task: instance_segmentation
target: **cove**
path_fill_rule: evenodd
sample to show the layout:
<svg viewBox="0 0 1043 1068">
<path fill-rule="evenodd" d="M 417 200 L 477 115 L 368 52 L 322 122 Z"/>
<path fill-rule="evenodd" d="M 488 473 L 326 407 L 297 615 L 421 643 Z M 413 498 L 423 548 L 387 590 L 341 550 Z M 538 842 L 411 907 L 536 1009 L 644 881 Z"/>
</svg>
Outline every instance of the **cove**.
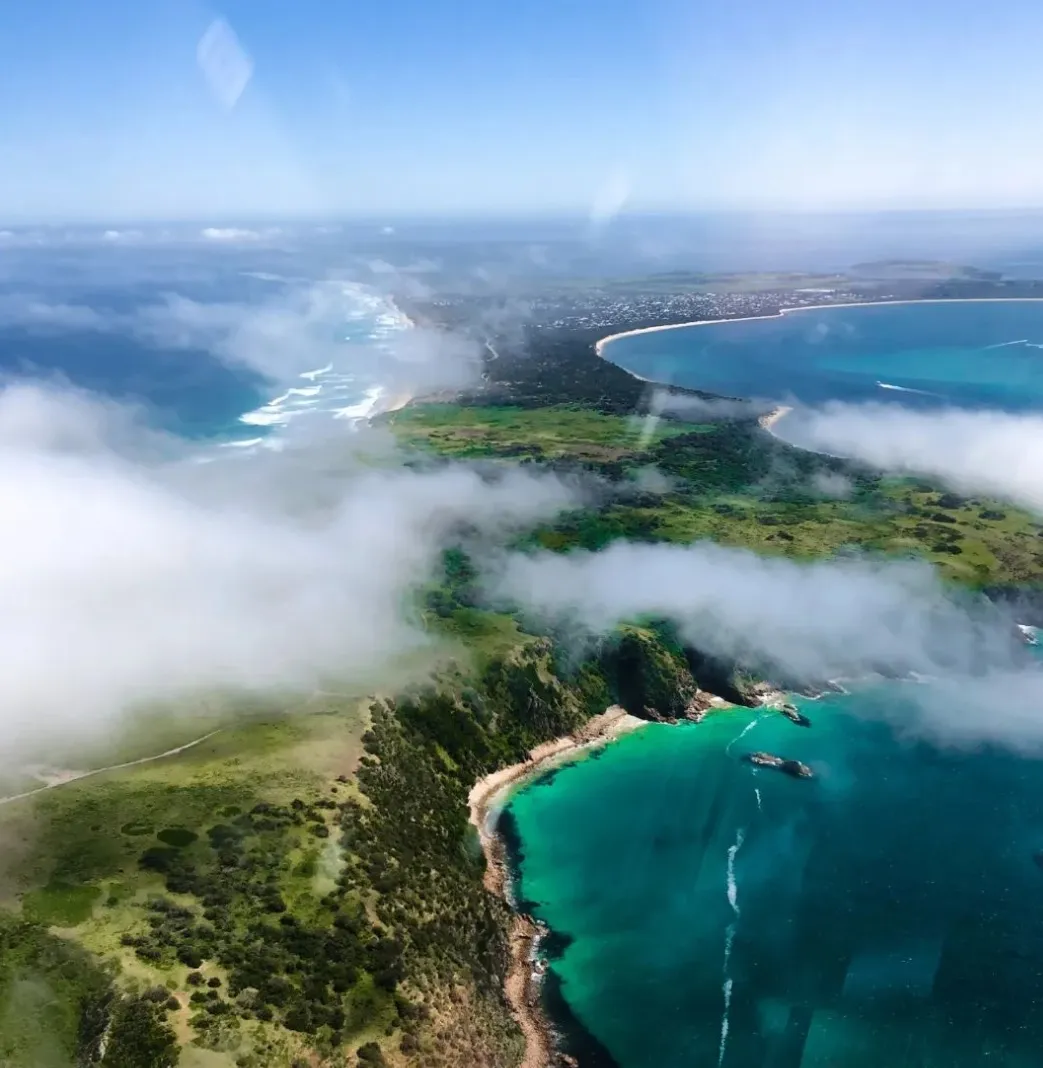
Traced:
<svg viewBox="0 0 1043 1068">
<path fill-rule="evenodd" d="M 851 402 L 880 401 L 923 407 L 945 405 L 968 408 L 994 407 L 1012 411 L 1043 408 L 1043 301 L 981 301 L 859 305 L 799 310 L 775 317 L 727 321 L 624 335 L 602 344 L 601 355 L 627 370 L 651 380 L 734 396 L 816 404 L 834 400 Z"/>
<path fill-rule="evenodd" d="M 1043 773 L 1036 762 L 1004 749 L 961 750 L 942 747 L 895 728 L 913 716 L 909 684 L 892 683 L 799 704 L 814 723 L 808 730 L 766 711 L 737 710 L 715 714 L 701 724 L 651 725 L 615 741 L 596 756 L 556 770 L 517 791 L 506 808 L 519 904 L 550 925 L 548 1005 L 582 1064 L 638 1068 L 720 1065 L 724 1068 L 979 1068 L 982 1064 L 1037 1065 L 1043 1038 L 1043 874 L 1033 857 L 1043 846 Z M 816 773 L 811 781 L 798 781 L 741 760 L 753 748 L 805 760 Z"/>
</svg>

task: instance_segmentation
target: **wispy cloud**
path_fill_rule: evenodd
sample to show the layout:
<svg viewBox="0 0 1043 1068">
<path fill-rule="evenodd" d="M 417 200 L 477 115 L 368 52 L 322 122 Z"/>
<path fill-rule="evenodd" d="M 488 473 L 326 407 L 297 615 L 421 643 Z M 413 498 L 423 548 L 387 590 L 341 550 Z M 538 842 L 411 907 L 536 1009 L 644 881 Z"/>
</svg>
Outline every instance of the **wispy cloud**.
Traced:
<svg viewBox="0 0 1043 1068">
<path fill-rule="evenodd" d="M 477 343 L 463 336 L 431 328 L 389 329 L 372 338 L 355 337 L 348 348 L 344 335 L 359 318 L 393 314 L 393 308 L 376 291 L 348 283 L 331 281 L 285 286 L 259 303 L 203 302 L 174 293 L 128 312 L 68 303 L 52 303 L 34 294 L 10 293 L 0 297 L 0 326 L 50 332 L 83 331 L 127 334 L 155 347 L 206 351 L 229 365 L 248 368 L 279 382 L 311 368 L 340 362 L 378 375 L 386 385 L 428 389 L 460 387 L 475 379 L 479 353 Z"/>
<path fill-rule="evenodd" d="M 205 241 L 225 243 L 252 243 L 280 236 L 283 232 L 281 228 L 275 227 L 260 230 L 237 227 L 207 227 L 198 232 Z"/>
<path fill-rule="evenodd" d="M 521 603 L 550 614 L 573 613 L 595 631 L 604 631 L 622 620 L 652 614 L 677 620 L 697 647 L 723 655 L 748 657 L 787 672 L 819 679 L 878 670 L 931 672 L 946 664 L 969 663 L 987 652 L 1000 656 L 1008 646 L 1008 630 L 994 647 L 980 644 L 988 637 L 974 619 L 953 603 L 929 566 L 854 560 L 801 563 L 703 542 L 691 546 L 615 544 L 598 553 L 545 554 L 512 558 L 501 587 Z"/>
<path fill-rule="evenodd" d="M 236 457 L 224 463 L 193 464 L 180 443 L 141 429 L 131 412 L 84 395 L 21 386 L 0 391 L 0 493 L 8 503 L 0 535 L 0 639 L 6 651 L 0 682 L 0 745 L 7 755 L 49 738 L 67 740 L 105 729 L 121 709 L 144 701 L 195 694 L 209 687 L 260 689 L 315 686 L 324 678 L 371 686 L 396 657 L 426 641 L 407 608 L 410 588 L 429 574 L 448 535 L 461 524 L 492 537 L 561 508 L 570 496 L 559 481 L 509 471 L 493 479 L 460 466 L 422 474 L 401 468 L 375 470 L 357 461 L 343 439 L 289 450 L 278 457 Z"/>
<path fill-rule="evenodd" d="M 1043 719 L 1035 712 L 1043 698 L 1043 672 L 1029 668 L 1007 611 L 978 598 L 953 596 L 929 566 L 855 559 L 798 563 L 704 542 L 688 546 L 615 544 L 597 553 L 515 555 L 502 563 L 494 584 L 501 594 L 544 619 L 567 620 L 591 633 L 606 633 L 622 621 L 648 616 L 673 620 L 688 643 L 701 651 L 744 664 L 771 677 L 802 681 L 914 674 L 933 677 L 938 684 L 910 687 L 898 727 L 958 744 L 993 742 L 1028 748 L 1043 747 Z"/>
<path fill-rule="evenodd" d="M 784 428 L 787 439 L 801 446 L 857 459 L 885 470 L 931 476 L 962 492 L 988 494 L 1009 500 L 1043 514 L 1043 416 L 1036 414 L 1014 414 L 992 411 L 949 410 L 922 412 L 889 405 L 834 405 L 791 415 Z"/>
</svg>

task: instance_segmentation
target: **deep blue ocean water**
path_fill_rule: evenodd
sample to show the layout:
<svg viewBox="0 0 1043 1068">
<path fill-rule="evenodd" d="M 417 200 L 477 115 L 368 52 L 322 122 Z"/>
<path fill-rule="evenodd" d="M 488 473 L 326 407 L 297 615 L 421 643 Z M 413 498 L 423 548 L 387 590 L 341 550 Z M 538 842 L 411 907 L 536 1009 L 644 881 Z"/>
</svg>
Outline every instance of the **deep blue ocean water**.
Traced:
<svg viewBox="0 0 1043 1068">
<path fill-rule="evenodd" d="M 642 377 L 733 396 L 816 404 L 832 400 L 897 402 L 913 406 L 996 407 L 1007 411 L 1043 407 L 1043 302 L 998 302 L 976 301 L 860 306 L 795 311 L 779 317 L 726 322 L 638 334 L 611 341 L 603 349 L 605 357 Z"/>
</svg>

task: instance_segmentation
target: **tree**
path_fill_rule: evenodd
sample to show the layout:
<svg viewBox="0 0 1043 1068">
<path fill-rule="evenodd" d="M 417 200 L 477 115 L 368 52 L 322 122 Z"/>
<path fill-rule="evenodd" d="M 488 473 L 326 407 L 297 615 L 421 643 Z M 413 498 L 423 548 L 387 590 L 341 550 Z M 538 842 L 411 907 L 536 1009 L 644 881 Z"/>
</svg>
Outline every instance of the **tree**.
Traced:
<svg viewBox="0 0 1043 1068">
<path fill-rule="evenodd" d="M 150 1002 L 140 997 L 129 997 L 121 1000 L 114 1009 L 104 1057 L 101 1062 L 102 1068 L 176 1068 L 179 1060 L 179 1050 L 174 1032 L 159 1016 Z"/>
<path fill-rule="evenodd" d="M 358 1064 L 364 1068 L 386 1068 L 387 1063 L 378 1044 L 374 1042 L 367 1042 L 357 1050 Z"/>
</svg>

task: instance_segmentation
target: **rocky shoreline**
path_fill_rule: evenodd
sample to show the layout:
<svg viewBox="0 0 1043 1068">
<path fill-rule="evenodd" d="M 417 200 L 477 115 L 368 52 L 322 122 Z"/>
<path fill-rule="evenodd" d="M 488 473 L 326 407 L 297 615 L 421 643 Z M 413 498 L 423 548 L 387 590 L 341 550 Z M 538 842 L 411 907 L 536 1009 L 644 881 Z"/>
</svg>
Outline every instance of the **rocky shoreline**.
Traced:
<svg viewBox="0 0 1043 1068">
<path fill-rule="evenodd" d="M 701 722 L 708 714 L 736 708 L 736 704 L 696 687 L 680 714 L 668 715 L 646 707 L 644 717 L 634 716 L 616 704 L 572 734 L 554 739 L 532 749 L 527 759 L 479 779 L 471 789 L 468 800 L 471 825 L 475 826 L 487 866 L 482 880 L 486 889 L 506 901 L 513 911 L 509 932 L 510 963 L 504 985 L 505 998 L 525 1040 L 525 1053 L 519 1068 L 543 1068 L 576 1065 L 575 1059 L 556 1048 L 555 1034 L 541 1006 L 541 987 L 545 966 L 539 956 L 540 941 L 547 933 L 547 927 L 531 916 L 516 911 L 510 883 L 509 861 L 506 844 L 496 828 L 497 817 L 510 791 L 550 767 L 573 760 L 585 750 L 608 743 L 615 737 L 649 723 Z M 788 695 L 765 681 L 751 687 L 749 707 L 780 713 L 803 727 L 810 724 L 787 700 Z"/>
<path fill-rule="evenodd" d="M 555 739 L 533 749 L 526 760 L 486 776 L 476 782 L 469 795 L 470 821 L 476 828 L 486 861 L 485 888 L 512 904 L 506 846 L 494 827 L 496 815 L 509 790 L 549 767 L 575 758 L 581 751 L 604 744 L 616 737 L 644 725 L 645 721 L 629 714 L 620 706 L 612 706 L 571 735 Z M 545 1068 L 549 1065 L 575 1066 L 574 1059 L 556 1049 L 553 1032 L 540 1004 L 540 988 L 543 972 L 538 953 L 540 941 L 547 929 L 530 916 L 515 912 L 509 929 L 510 964 L 504 985 L 505 997 L 525 1039 L 525 1052 L 520 1068 Z"/>
</svg>

